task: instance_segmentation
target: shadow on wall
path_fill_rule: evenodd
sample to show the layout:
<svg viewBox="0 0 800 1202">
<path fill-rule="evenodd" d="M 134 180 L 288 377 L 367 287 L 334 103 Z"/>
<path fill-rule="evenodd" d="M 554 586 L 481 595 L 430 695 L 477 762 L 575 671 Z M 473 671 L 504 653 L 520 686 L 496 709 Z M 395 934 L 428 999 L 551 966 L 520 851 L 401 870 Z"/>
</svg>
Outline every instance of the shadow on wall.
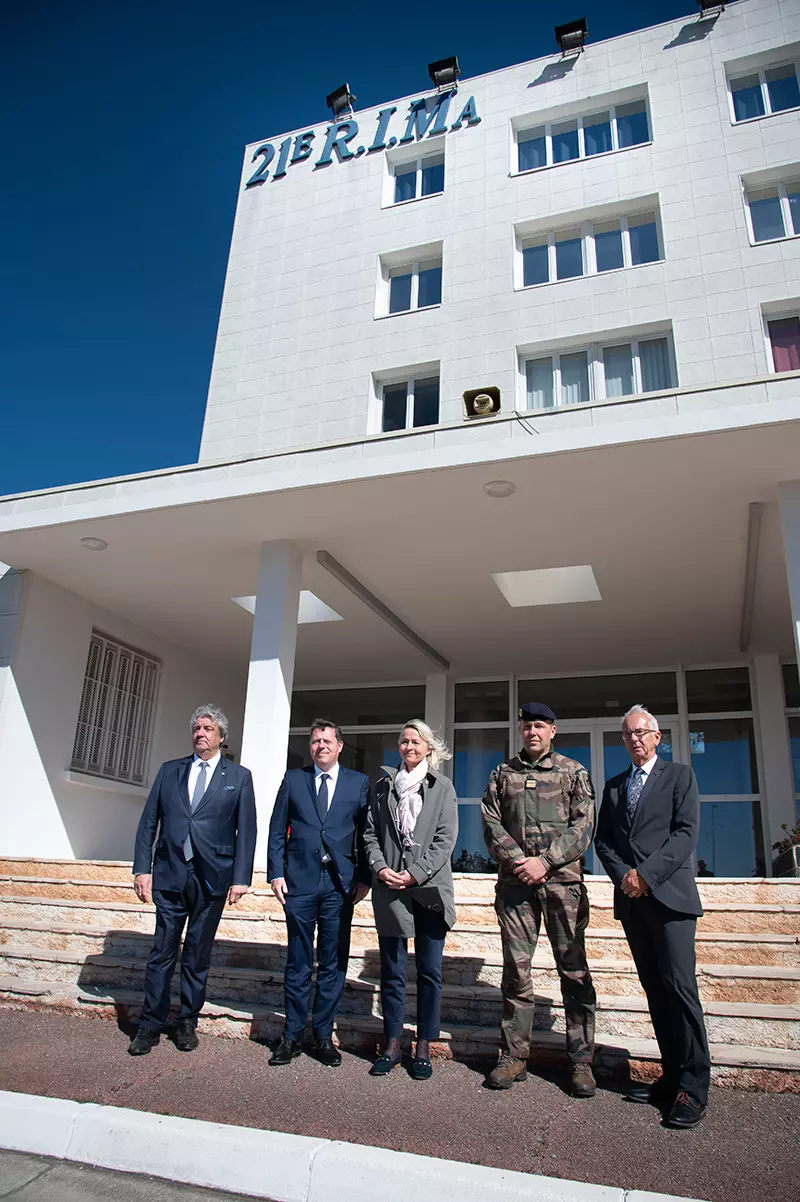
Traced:
<svg viewBox="0 0 800 1202">
<path fill-rule="evenodd" d="M 570 58 L 562 59 L 546 64 L 539 76 L 528 85 L 529 88 L 556 81 L 564 78 L 572 71 L 580 56 L 576 54 Z"/>
<path fill-rule="evenodd" d="M 704 40 L 712 31 L 719 18 L 720 14 L 718 11 L 713 17 L 707 18 L 701 17 L 683 26 L 673 40 L 665 45 L 663 49 L 672 49 Z"/>
</svg>

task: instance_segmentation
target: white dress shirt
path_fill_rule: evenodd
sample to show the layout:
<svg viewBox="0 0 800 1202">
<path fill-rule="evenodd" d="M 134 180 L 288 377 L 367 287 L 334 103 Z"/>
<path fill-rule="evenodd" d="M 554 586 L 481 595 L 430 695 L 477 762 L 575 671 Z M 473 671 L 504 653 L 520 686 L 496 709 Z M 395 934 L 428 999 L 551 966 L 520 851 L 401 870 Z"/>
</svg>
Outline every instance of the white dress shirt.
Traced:
<svg viewBox="0 0 800 1202">
<path fill-rule="evenodd" d="M 645 764 L 638 766 L 632 763 L 631 768 L 631 778 L 638 768 L 640 768 L 644 775 L 644 784 L 646 784 L 650 774 L 657 760 L 657 755 L 653 755 Z"/>
<path fill-rule="evenodd" d="M 319 795 L 322 774 L 327 775 L 329 779 L 328 784 L 328 806 L 330 806 L 337 783 L 339 770 L 338 760 L 331 768 L 324 770 L 315 764 L 314 766 L 316 794 Z"/>
<path fill-rule="evenodd" d="M 206 761 L 201 760 L 195 753 L 190 769 L 188 779 L 188 795 L 190 803 L 192 798 L 196 782 L 201 770 L 199 765 L 204 762 L 207 766 L 206 773 L 206 791 L 222 754 L 218 751 L 212 758 Z"/>
</svg>

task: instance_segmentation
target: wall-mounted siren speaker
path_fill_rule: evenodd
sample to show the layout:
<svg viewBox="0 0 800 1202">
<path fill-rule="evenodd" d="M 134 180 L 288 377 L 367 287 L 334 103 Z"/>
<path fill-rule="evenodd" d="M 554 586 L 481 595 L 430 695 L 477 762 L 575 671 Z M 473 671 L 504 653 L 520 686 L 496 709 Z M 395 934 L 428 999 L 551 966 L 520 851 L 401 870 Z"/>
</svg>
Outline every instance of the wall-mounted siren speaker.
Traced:
<svg viewBox="0 0 800 1202">
<path fill-rule="evenodd" d="M 464 391 L 463 398 L 465 415 L 466 419 L 482 418 L 492 416 L 500 412 L 501 406 L 501 396 L 499 388 L 493 386 L 484 388 Z"/>
</svg>

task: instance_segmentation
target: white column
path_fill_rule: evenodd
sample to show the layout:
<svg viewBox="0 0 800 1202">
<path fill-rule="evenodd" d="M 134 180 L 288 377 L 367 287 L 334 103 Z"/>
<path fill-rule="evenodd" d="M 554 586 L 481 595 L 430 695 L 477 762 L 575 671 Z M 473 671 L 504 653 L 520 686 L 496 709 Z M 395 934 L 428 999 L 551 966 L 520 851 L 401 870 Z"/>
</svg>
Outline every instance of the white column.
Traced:
<svg viewBox="0 0 800 1202">
<path fill-rule="evenodd" d="M 243 727 L 241 761 L 253 774 L 258 814 L 258 840 L 255 866 L 262 870 L 265 866 L 269 821 L 277 791 L 286 768 L 302 562 L 302 553 L 294 543 L 274 542 L 262 545 L 258 579 Z"/>
<path fill-rule="evenodd" d="M 435 673 L 426 676 L 425 722 L 436 732 L 440 733 L 452 750 L 453 731 L 454 689 L 452 677 L 446 673 Z M 442 767 L 443 773 L 452 778 L 453 760 L 448 760 Z"/>
<path fill-rule="evenodd" d="M 764 839 L 767 870 L 771 872 L 772 844 L 781 837 L 781 824 L 793 826 L 795 809 L 793 777 L 781 666 L 777 655 L 758 655 L 753 658 L 753 680 L 755 688 L 755 721 L 761 748 L 761 775 L 762 815 L 764 822 Z"/>
</svg>

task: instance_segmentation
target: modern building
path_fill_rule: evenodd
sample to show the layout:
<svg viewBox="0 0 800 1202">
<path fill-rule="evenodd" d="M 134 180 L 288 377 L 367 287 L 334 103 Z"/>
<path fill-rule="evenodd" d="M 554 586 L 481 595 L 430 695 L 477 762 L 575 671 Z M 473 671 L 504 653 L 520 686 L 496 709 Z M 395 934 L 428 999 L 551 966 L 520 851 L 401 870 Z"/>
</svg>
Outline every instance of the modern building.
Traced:
<svg viewBox="0 0 800 1202">
<path fill-rule="evenodd" d="M 199 463 L 3 499 L 0 511 L 0 676 L 1 848 L 3 855 L 127 859 L 147 787 L 160 761 L 186 752 L 191 710 L 211 698 L 231 714 L 230 751 L 255 772 L 262 839 L 284 765 L 302 760 L 308 722 L 321 712 L 344 725 L 347 762 L 372 774 L 393 754 L 402 720 L 420 712 L 452 742 L 462 830 L 456 862 L 473 867 L 483 854 L 477 805 L 489 770 L 515 742 L 517 704 L 542 698 L 559 714 L 558 747 L 586 762 L 598 782 L 620 767 L 619 718 L 631 703 L 646 702 L 662 720 L 662 752 L 693 763 L 703 797 L 699 856 L 716 876 L 769 874 L 772 844 L 795 818 L 800 788 L 800 10 L 799 0 L 740 0 L 727 6 L 464 81 L 446 76 L 406 98 L 353 114 L 346 89 L 333 99 L 334 119 L 246 147 Z"/>
</svg>

